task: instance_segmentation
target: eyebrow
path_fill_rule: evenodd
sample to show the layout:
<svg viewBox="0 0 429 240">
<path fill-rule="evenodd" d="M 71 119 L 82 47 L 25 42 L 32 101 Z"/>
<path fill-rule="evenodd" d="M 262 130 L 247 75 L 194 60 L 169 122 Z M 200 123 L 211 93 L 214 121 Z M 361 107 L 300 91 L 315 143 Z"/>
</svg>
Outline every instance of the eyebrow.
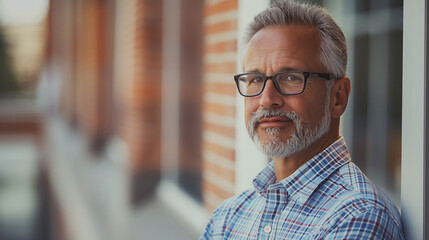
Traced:
<svg viewBox="0 0 429 240">
<path fill-rule="evenodd" d="M 256 73 L 262 73 L 262 71 L 254 70 L 255 69 L 247 70 L 243 69 L 243 72 Z"/>
<path fill-rule="evenodd" d="M 278 72 L 291 71 L 301 71 L 303 70 L 295 67 L 282 67 L 284 68 L 280 68 Z"/>
</svg>

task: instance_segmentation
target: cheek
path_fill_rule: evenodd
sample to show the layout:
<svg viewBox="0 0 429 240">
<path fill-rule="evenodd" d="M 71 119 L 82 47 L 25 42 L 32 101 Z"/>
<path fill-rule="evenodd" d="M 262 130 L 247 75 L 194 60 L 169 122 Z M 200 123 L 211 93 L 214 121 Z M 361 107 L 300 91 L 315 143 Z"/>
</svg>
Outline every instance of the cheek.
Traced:
<svg viewBox="0 0 429 240">
<path fill-rule="evenodd" d="M 298 100 L 298 99 L 290 101 L 289 103 L 292 109 L 296 111 L 303 121 L 310 125 L 317 125 L 320 121 L 324 115 L 325 103 L 326 98 L 318 96 L 318 97 L 314 96 L 307 96 Z"/>
<path fill-rule="evenodd" d="M 320 98 L 316 101 L 312 101 L 308 106 L 306 110 L 307 120 L 308 121 L 315 125 L 319 124 L 323 117 L 325 112 L 325 106 L 326 100 L 323 96 L 322 98 Z"/>
</svg>

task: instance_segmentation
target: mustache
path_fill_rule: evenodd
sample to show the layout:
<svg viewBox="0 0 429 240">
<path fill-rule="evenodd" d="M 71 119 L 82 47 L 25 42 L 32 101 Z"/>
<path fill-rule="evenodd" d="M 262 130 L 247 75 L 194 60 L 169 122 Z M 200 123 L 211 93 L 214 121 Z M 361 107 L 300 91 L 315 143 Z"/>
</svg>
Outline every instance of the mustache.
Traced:
<svg viewBox="0 0 429 240">
<path fill-rule="evenodd" d="M 253 113 L 249 122 L 249 128 L 255 129 L 259 124 L 260 120 L 263 118 L 277 117 L 281 117 L 286 118 L 292 121 L 297 126 L 298 126 L 300 122 L 299 115 L 294 111 L 287 111 L 280 109 L 262 109 L 262 108 L 257 110 L 257 111 Z"/>
</svg>

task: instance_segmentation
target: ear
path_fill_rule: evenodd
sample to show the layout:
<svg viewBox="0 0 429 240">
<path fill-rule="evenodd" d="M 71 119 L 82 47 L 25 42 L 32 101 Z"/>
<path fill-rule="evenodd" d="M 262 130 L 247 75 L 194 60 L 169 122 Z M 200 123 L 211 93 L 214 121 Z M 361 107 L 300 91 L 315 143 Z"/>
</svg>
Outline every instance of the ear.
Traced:
<svg viewBox="0 0 429 240">
<path fill-rule="evenodd" d="M 337 119 L 339 119 L 346 109 L 350 92 L 351 90 L 351 86 L 350 79 L 346 77 L 341 78 L 335 81 L 334 85 L 333 85 L 330 93 L 331 103 L 330 103 L 332 118 Z"/>
</svg>

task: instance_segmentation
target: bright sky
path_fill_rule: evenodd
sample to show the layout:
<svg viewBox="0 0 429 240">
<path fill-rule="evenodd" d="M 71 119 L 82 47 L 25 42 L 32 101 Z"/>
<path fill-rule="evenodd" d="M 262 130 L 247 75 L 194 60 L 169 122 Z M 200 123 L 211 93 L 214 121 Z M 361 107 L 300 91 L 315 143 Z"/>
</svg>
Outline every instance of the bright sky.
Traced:
<svg viewBox="0 0 429 240">
<path fill-rule="evenodd" d="M 32 24 L 37 23 L 41 21 L 46 17 L 48 9 L 49 4 L 49 0 L 0 0 L 0 25 L 21 25 Z"/>
</svg>

